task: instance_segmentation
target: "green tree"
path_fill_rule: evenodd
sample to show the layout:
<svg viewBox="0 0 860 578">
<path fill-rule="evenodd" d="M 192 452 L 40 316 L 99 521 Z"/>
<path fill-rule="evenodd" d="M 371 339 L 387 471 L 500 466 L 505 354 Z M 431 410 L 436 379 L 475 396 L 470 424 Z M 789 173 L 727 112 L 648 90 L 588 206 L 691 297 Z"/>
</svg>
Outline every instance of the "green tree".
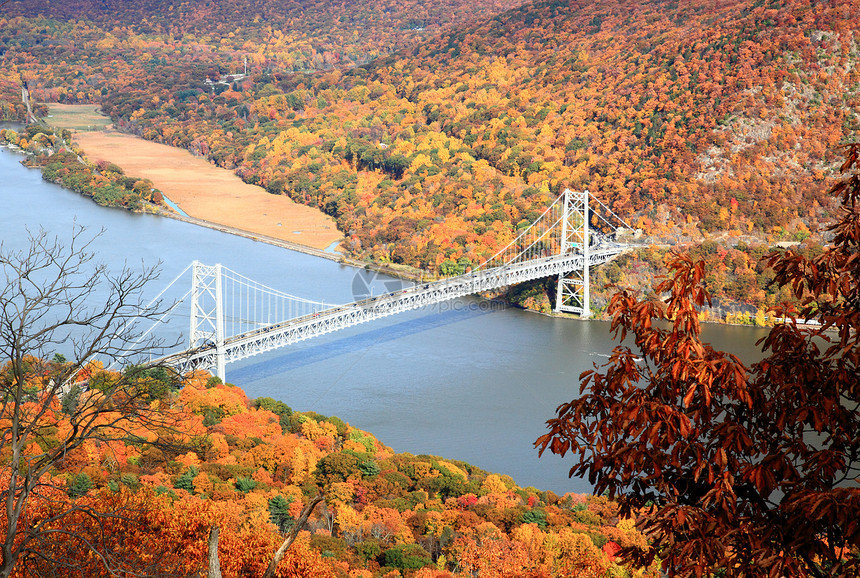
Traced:
<svg viewBox="0 0 860 578">
<path fill-rule="evenodd" d="M 93 486 L 92 480 L 88 474 L 82 472 L 74 476 L 69 480 L 69 484 L 67 492 L 70 497 L 75 498 L 86 495 Z"/>
<path fill-rule="evenodd" d="M 385 566 L 396 568 L 400 570 L 416 570 L 432 564 L 432 560 L 428 552 L 420 546 L 416 544 L 400 544 L 385 551 L 383 555 L 383 561 Z"/>
<path fill-rule="evenodd" d="M 236 489 L 243 493 L 247 493 L 252 490 L 257 486 L 257 482 L 251 478 L 245 477 L 241 477 L 236 480 Z"/>
<path fill-rule="evenodd" d="M 195 466 L 191 465 L 177 479 L 174 483 L 174 488 L 185 490 L 193 494 L 195 490 L 193 483 L 193 479 L 199 474 L 199 469 Z"/>
<path fill-rule="evenodd" d="M 282 495 L 276 495 L 268 500 L 268 509 L 272 523 L 276 525 L 282 533 L 290 530 L 296 521 L 289 513 L 289 507 L 293 500 L 291 496 L 289 500 Z"/>
<path fill-rule="evenodd" d="M 359 464 L 359 469 L 365 478 L 370 478 L 375 476 L 379 474 L 381 470 L 379 466 L 376 461 L 372 460 L 365 460 Z"/>
<path fill-rule="evenodd" d="M 534 510 L 529 510 L 524 513 L 521 518 L 521 523 L 526 524 L 530 523 L 537 524 L 542 529 L 547 527 L 546 512 L 541 509 L 532 509 Z"/>
</svg>

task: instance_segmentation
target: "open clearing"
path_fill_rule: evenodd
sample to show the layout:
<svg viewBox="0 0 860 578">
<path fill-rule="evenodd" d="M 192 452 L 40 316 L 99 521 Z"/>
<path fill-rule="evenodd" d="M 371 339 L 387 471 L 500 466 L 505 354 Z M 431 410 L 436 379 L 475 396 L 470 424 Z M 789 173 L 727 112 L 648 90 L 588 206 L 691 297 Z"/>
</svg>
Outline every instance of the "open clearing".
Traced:
<svg viewBox="0 0 860 578">
<path fill-rule="evenodd" d="M 268 194 L 263 188 L 245 183 L 231 171 L 217 167 L 185 150 L 156 143 L 133 136 L 114 132 L 76 132 L 75 139 L 91 161 L 105 160 L 121 167 L 128 176 L 148 179 L 173 202 L 188 215 L 211 222 L 319 249 L 324 249 L 343 238 L 332 218 L 315 209 L 294 202 L 286 196 Z"/>
<path fill-rule="evenodd" d="M 79 131 L 84 131 L 101 130 L 112 123 L 110 118 L 101 114 L 99 105 L 72 105 L 53 103 L 48 104 L 49 116 L 44 120 L 49 124 L 57 128 Z"/>
</svg>

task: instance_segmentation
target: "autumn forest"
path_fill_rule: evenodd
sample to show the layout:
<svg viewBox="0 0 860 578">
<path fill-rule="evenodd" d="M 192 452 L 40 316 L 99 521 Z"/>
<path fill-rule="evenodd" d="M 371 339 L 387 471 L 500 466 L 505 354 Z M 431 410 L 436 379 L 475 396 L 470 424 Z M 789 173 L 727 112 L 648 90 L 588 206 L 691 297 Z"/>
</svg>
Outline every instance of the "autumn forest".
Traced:
<svg viewBox="0 0 860 578">
<path fill-rule="evenodd" d="M 645 245 L 594 271 L 594 310 L 606 316 L 615 285 L 651 292 L 675 248 L 705 264 L 700 280 L 714 300 L 698 319 L 770 325 L 771 308 L 784 300 L 802 301 L 804 293 L 778 277 L 766 256 L 777 247 L 791 247 L 804 259 L 817 259 L 834 236 L 828 228 L 840 214 L 839 199 L 828 193 L 860 128 L 860 0 L 646 0 L 492 0 L 365 0 L 213 0 L 71 1 L 13 0 L 0 6 L 0 121 L 27 121 L 20 88 L 26 86 L 35 116 L 45 118 L 50 103 L 98 105 L 118 131 L 187 150 L 276 195 L 283 195 L 334 217 L 350 258 L 442 276 L 468 271 L 514 239 L 565 188 L 589 190 L 640 233 Z M 181 379 L 166 373 L 121 374 L 90 364 L 74 378 L 74 393 L 51 401 L 41 393 L 66 360 L 30 360 L 41 368 L 24 395 L 41 422 L 21 455 L 42 456 L 72 434 L 76 406 L 121 379 L 137 385 L 141 407 L 158 407 L 167 423 L 116 433 L 111 412 L 99 412 L 102 433 L 59 458 L 19 524 L 41 530 L 12 576 L 52 575 L 61 559 L 79 575 L 203 575 L 207 558 L 206 533 L 219 526 L 223 576 L 262 576 L 274 550 L 294 527 L 298 533 L 277 570 L 277 576 L 395 577 L 494 576 L 660 576 L 660 560 L 634 565 L 616 556 L 621 549 L 645 549 L 649 538 L 617 504 L 603 496 L 554 495 L 451 459 L 395 453 L 372 436 L 334 417 L 295 411 L 279 400 L 249 399 L 241 389 L 201 373 Z M 138 211 L 164 202 L 151 183 L 99 159 L 88 159 L 69 132 L 38 123 L 0 130 L 0 141 L 32 153 L 27 163 L 41 168 L 44 177 L 109 205 Z M 552 280 L 511 288 L 507 299 L 548 314 L 556 291 Z M 106 561 L 60 537 L 61 520 L 75 527 L 75 539 L 102 546 L 117 557 Z M 321 491 L 325 499 L 296 527 L 302 509 Z M 21 379 L 9 365 L 0 374 L 7 385 Z M 92 517 L 92 511 L 117 513 L 114 518 Z"/>
<path fill-rule="evenodd" d="M 363 3 L 276 6 L 269 2 L 241 4 L 150 2 L 108 11 L 86 2 L 59 5 L 31 1 L 10 3 L 1 22 L 5 118 L 21 118 L 18 83 L 26 81 L 36 102 L 99 103 L 120 129 L 193 151 L 276 194 L 284 194 L 336 217 L 351 255 L 441 272 L 445 263 L 477 263 L 510 240 L 562 187 L 589 188 L 659 247 L 710 241 L 722 248 L 710 261 L 738 291 L 717 293 L 761 308 L 776 301 L 748 246 L 803 241 L 813 250 L 834 207 L 823 195 L 838 156 L 837 145 L 858 129 L 856 51 L 851 3 L 783 2 L 766 3 L 726 2 L 716 11 L 710 2 L 587 3 L 481 4 L 476 12 L 462 2 L 435 5 Z M 625 281 L 646 287 L 653 271 L 644 259 L 648 272 Z"/>
</svg>

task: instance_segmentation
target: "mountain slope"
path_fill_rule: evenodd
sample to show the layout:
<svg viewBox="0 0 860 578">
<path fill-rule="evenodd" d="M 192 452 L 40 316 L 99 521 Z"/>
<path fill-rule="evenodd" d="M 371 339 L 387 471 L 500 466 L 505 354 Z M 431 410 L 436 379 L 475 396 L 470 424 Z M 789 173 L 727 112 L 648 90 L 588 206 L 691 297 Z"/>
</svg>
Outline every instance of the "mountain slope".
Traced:
<svg viewBox="0 0 860 578">
<path fill-rule="evenodd" d="M 488 16 L 519 4 L 522 0 L 499 0 L 488 4 L 471 0 L 442 0 L 430 3 L 413 0 L 343 0 L 336 2 L 325 0 L 183 0 L 144 0 L 140 2 L 113 0 L 71 0 L 67 2 L 52 2 L 48 0 L 26 0 L 7 4 L 8 17 L 43 18 L 63 22 L 86 21 L 121 39 L 129 35 L 160 38 L 173 43 L 199 44 L 226 55 L 236 51 L 257 56 L 260 63 L 266 54 L 276 63 L 295 70 L 315 70 L 366 62 L 403 47 L 414 45 L 447 29 Z"/>
<path fill-rule="evenodd" d="M 262 20 L 217 16 L 248 37 L 266 37 L 259 45 L 218 34 L 193 34 L 194 26 L 146 34 L 127 28 L 32 18 L 0 21 L 6 63 L 32 81 L 35 98 L 100 102 L 122 128 L 151 139 L 187 148 L 237 172 L 246 180 L 333 214 L 353 254 L 449 273 L 478 262 L 514 237 L 563 187 L 588 188 L 662 243 L 686 242 L 707 235 L 737 240 L 797 240 L 818 234 L 832 207 L 823 194 L 842 140 L 856 138 L 858 101 L 857 0 L 832 4 L 793 0 L 767 3 L 653 0 L 649 2 L 602 0 L 595 2 L 537 2 L 454 28 L 356 68 L 348 65 L 370 55 L 364 44 L 387 26 L 372 27 L 355 38 L 360 54 L 337 60 L 338 44 L 329 37 L 324 52 L 313 48 L 319 23 L 332 21 L 338 11 L 303 16 L 303 29 L 273 28 Z M 342 25 L 357 32 L 363 7 L 351 3 Z M 366 7 L 379 22 L 388 22 L 383 2 Z M 301 67 L 326 69 L 307 74 L 293 72 Z M 227 14 L 230 9 L 213 3 L 214 14 Z M 416 5 L 398 12 L 402 24 Z M 250 76 L 238 74 L 247 56 Z M 388 33 L 386 46 L 402 46 Z M 477 5 L 458 2 L 463 11 Z"/>
<path fill-rule="evenodd" d="M 824 176 L 835 145 L 858 130 L 858 70 L 856 2 L 832 7 L 819 3 L 788 1 L 750 7 L 748 2 L 725 2 L 715 11 L 712 2 L 656 2 L 538 3 L 518 8 L 471 29 L 446 34 L 400 59 L 374 65 L 375 77 L 390 85 L 404 87 L 398 93 L 423 106 L 446 134 L 462 138 L 479 155 L 506 172 L 529 177 L 534 171 L 546 178 L 600 191 L 614 201 L 618 210 L 647 216 L 652 210 L 673 213 L 680 208 L 710 230 L 737 228 L 769 231 L 774 226 L 791 226 L 794 219 L 816 220 L 800 207 L 820 198 L 821 187 L 813 184 Z M 731 211 L 722 217 L 714 203 Z"/>
</svg>

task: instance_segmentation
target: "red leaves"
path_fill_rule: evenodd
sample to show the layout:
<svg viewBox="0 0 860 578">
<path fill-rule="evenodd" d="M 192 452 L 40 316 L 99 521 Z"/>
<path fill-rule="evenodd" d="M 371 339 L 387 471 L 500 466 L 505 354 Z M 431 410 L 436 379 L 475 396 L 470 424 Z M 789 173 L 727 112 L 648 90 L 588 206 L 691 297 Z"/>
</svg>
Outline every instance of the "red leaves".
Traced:
<svg viewBox="0 0 860 578">
<path fill-rule="evenodd" d="M 633 513 L 651 503 L 653 508 L 638 522 L 652 540 L 649 552 L 622 551 L 622 557 L 644 561 L 659 555 L 669 576 L 699 576 L 721 570 L 728 576 L 816 576 L 825 560 L 832 576 L 848 577 L 860 572 L 860 488 L 836 486 L 855 478 L 860 465 L 860 296 L 860 216 L 853 207 L 860 194 L 860 176 L 853 175 L 832 189 L 848 206 L 835 228 L 834 245 L 812 261 L 789 251 L 769 256 L 776 283 L 803 298 L 800 318 L 821 320 L 821 326 L 810 329 L 788 324 L 774 327 L 762 343 L 768 356 L 748 370 L 738 359 L 701 342 L 696 308 L 709 300 L 703 285 L 704 267 L 684 255 L 673 255 L 668 264 L 672 274 L 655 289 L 665 300 L 637 301 L 628 291 L 614 296 L 609 306 L 615 336 L 633 336 L 642 364 L 630 363 L 633 353 L 618 349 L 604 366 L 583 375 L 583 396 L 565 405 L 540 443 L 573 453 L 577 461 L 570 471 L 587 476 L 597 491 L 619 496 L 622 512 Z M 844 167 L 857 167 L 860 145 L 851 146 Z M 783 307 L 779 314 L 792 316 L 791 308 Z"/>
<path fill-rule="evenodd" d="M 693 399 L 693 397 L 696 391 L 696 385 L 694 384 L 689 387 L 689 388 L 683 400 L 683 404 L 685 407 L 689 407 Z"/>
<path fill-rule="evenodd" d="M 607 556 L 610 561 L 615 561 L 617 554 L 621 551 L 621 547 L 615 542 L 610 540 L 602 547 L 602 550 Z"/>
</svg>

